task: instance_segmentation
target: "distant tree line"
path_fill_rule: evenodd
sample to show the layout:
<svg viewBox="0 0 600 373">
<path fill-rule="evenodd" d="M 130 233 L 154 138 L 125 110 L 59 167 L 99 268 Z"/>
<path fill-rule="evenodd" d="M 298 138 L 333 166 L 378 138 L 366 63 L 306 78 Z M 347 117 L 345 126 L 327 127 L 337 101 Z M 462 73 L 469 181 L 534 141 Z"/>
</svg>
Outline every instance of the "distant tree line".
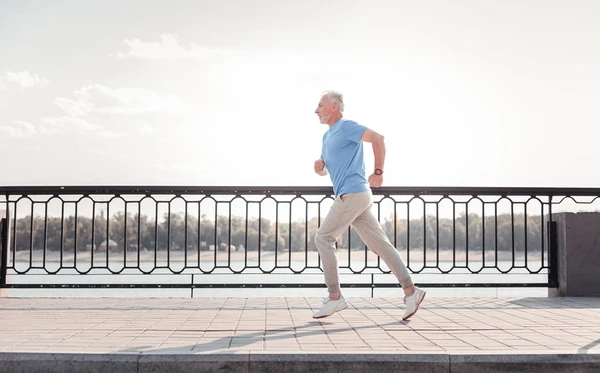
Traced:
<svg viewBox="0 0 600 373">
<path fill-rule="evenodd" d="M 17 250 L 41 249 L 45 246 L 47 250 L 60 250 L 62 241 L 63 250 L 89 250 L 93 247 L 98 248 L 108 239 L 114 241 L 117 250 L 158 249 L 184 250 L 186 243 L 189 250 L 207 250 L 213 245 L 217 250 L 243 246 L 248 251 L 265 250 L 294 251 L 315 250 L 314 237 L 319 223 L 316 217 L 308 221 L 276 222 L 263 218 L 249 218 L 234 216 L 218 216 L 215 223 L 215 218 L 188 216 L 186 221 L 184 213 L 166 215 L 158 222 L 145 215 L 127 214 L 120 212 L 107 219 L 102 214 L 94 218 L 69 216 L 62 219 L 58 217 L 48 217 L 47 221 L 41 216 L 29 216 L 17 219 L 15 224 L 16 234 L 15 246 Z M 486 249 L 511 250 L 523 250 L 526 243 L 529 250 L 539 250 L 542 246 L 544 228 L 540 216 L 532 216 L 503 214 L 496 217 L 463 214 L 454 220 L 441 217 L 437 223 L 434 216 L 411 220 L 390 218 L 382 220 L 382 227 L 392 242 L 399 249 L 413 248 L 442 249 L 477 250 L 485 245 Z M 352 228 L 349 233 L 343 233 L 338 242 L 338 248 L 363 249 L 364 243 Z"/>
</svg>

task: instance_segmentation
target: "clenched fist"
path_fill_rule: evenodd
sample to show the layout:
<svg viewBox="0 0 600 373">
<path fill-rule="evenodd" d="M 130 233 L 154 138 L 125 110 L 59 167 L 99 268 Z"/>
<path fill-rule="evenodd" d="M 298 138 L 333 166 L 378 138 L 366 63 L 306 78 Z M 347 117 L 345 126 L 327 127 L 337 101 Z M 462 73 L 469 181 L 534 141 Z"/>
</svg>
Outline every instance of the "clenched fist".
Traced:
<svg viewBox="0 0 600 373">
<path fill-rule="evenodd" d="M 374 173 L 368 177 L 368 182 L 371 188 L 378 188 L 382 186 L 383 182 L 383 177 L 382 175 L 378 175 Z"/>
<path fill-rule="evenodd" d="M 327 171 L 325 167 L 325 164 L 324 159 L 320 158 L 321 159 L 316 160 L 314 164 L 314 169 L 316 173 L 322 176 L 327 175 Z"/>
</svg>

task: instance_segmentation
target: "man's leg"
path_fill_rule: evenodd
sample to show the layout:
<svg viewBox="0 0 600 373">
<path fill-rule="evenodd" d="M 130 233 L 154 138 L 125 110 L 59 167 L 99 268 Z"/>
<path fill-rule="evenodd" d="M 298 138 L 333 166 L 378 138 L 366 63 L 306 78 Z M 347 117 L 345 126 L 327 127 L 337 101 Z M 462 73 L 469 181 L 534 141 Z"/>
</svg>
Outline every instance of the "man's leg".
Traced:
<svg viewBox="0 0 600 373">
<path fill-rule="evenodd" d="M 396 277 L 403 289 L 412 290 L 413 284 L 410 273 L 397 250 L 391 243 L 377 220 L 369 208 L 357 218 L 352 225 L 369 249 L 379 256 L 380 256 Z"/>
<path fill-rule="evenodd" d="M 425 295 L 425 291 L 414 286 L 409 272 L 406 266 L 396 248 L 392 245 L 380 224 L 369 207 L 362 214 L 357 217 L 352 225 L 370 250 L 381 257 L 397 278 L 405 293 L 405 301 L 407 308 L 406 313 L 403 317 L 404 321 L 415 314 Z"/>
<path fill-rule="evenodd" d="M 365 209 L 366 205 L 352 197 L 358 194 L 347 194 L 342 197 L 336 198 L 330 210 L 325 218 L 315 236 L 315 243 L 319 252 L 322 262 L 325 282 L 329 293 L 334 296 L 332 299 L 338 298 L 335 295 L 340 293 L 339 273 L 338 264 L 337 249 L 335 245 L 339 237 Z"/>
</svg>

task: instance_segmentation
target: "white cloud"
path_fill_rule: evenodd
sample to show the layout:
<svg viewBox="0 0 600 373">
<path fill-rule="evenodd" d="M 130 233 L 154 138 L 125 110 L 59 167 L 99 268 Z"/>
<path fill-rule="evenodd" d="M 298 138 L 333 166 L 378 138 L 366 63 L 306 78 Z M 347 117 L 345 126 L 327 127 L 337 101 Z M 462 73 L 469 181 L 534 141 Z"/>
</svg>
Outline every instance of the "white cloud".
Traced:
<svg viewBox="0 0 600 373">
<path fill-rule="evenodd" d="M 127 134 L 123 132 L 118 132 L 118 133 L 108 130 L 103 130 L 96 133 L 98 136 L 110 138 L 119 138 L 127 136 Z"/>
<path fill-rule="evenodd" d="M 178 44 L 177 36 L 172 34 L 161 34 L 161 42 L 145 42 L 138 39 L 125 39 L 124 43 L 129 46 L 129 50 L 125 53 L 120 52 L 116 54 L 118 58 L 130 58 L 132 57 L 146 59 L 180 59 L 184 58 L 193 59 L 204 59 L 217 53 L 222 53 L 225 51 L 218 49 L 212 49 L 200 46 L 194 43 L 190 43 L 190 47 L 186 48 Z"/>
<path fill-rule="evenodd" d="M 55 98 L 55 104 L 67 113 L 73 116 L 82 116 L 88 113 L 117 114 L 135 114 L 160 111 L 165 109 L 170 110 L 176 109 L 180 104 L 180 99 L 174 95 L 161 95 L 155 92 L 138 88 L 126 88 L 114 89 L 96 84 L 83 87 L 74 92 L 75 100 L 59 97 Z"/>
<path fill-rule="evenodd" d="M 80 118 L 72 117 L 46 117 L 41 119 L 41 123 L 37 124 L 33 124 L 23 121 L 15 120 L 12 125 L 6 126 L 0 126 L 0 132 L 6 133 L 9 137 L 18 138 L 26 138 L 41 134 L 61 134 L 70 133 L 77 131 L 96 132 L 98 135 L 108 137 L 121 137 L 126 135 L 123 133 L 116 133 L 104 130 L 99 125 L 92 123 Z"/>
<path fill-rule="evenodd" d="M 42 119 L 41 132 L 46 133 L 61 133 L 70 131 L 74 129 L 79 129 L 89 131 L 96 131 L 102 129 L 99 125 L 91 123 L 83 119 L 75 117 L 47 117 Z"/>
<path fill-rule="evenodd" d="M 101 127 L 97 125 L 80 118 L 70 117 L 46 117 L 41 119 L 41 124 L 33 124 L 23 121 L 15 120 L 12 125 L 4 126 L 0 126 L 0 132 L 2 132 L 13 138 L 26 138 L 41 134 L 62 134 L 72 132 L 76 130 L 93 131 L 98 131 L 102 129 Z M 115 135 L 114 137 L 119 137 L 122 135 Z"/>
<path fill-rule="evenodd" d="M 147 124 L 145 124 L 137 130 L 141 134 L 151 134 L 156 132 L 155 128 Z"/>
<path fill-rule="evenodd" d="M 21 89 L 30 88 L 36 86 L 43 87 L 49 84 L 48 80 L 41 78 L 36 74 L 32 74 L 26 71 L 17 73 L 9 71 L 6 71 L 6 79 L 7 81 L 18 85 Z"/>
<path fill-rule="evenodd" d="M 60 107 L 65 112 L 72 116 L 80 116 L 85 115 L 88 111 L 84 108 L 84 104 L 70 99 L 60 97 L 56 97 L 54 101 L 56 105 Z"/>
<path fill-rule="evenodd" d="M 35 127 L 35 126 L 27 122 L 15 120 L 12 126 L 0 126 L 0 132 L 7 133 L 9 137 L 18 138 L 24 138 L 34 136 L 38 132 Z"/>
<path fill-rule="evenodd" d="M 113 138 L 121 138 L 127 136 L 126 132 L 109 130 L 94 122 L 88 121 L 87 114 L 131 114 L 153 112 L 159 111 L 165 108 L 176 108 L 179 104 L 179 98 L 172 95 L 160 95 L 152 91 L 136 88 L 130 88 L 114 89 L 97 84 L 83 87 L 74 92 L 74 98 L 55 97 L 54 103 L 68 115 L 56 117 L 42 117 L 40 123 L 35 125 L 24 122 L 16 121 L 14 125 L 0 127 L 1 131 L 12 137 L 25 137 L 37 134 L 62 134 L 80 131 L 91 132 L 100 137 Z M 155 129 L 148 125 L 145 125 L 139 129 L 140 133 L 153 133 Z"/>
</svg>

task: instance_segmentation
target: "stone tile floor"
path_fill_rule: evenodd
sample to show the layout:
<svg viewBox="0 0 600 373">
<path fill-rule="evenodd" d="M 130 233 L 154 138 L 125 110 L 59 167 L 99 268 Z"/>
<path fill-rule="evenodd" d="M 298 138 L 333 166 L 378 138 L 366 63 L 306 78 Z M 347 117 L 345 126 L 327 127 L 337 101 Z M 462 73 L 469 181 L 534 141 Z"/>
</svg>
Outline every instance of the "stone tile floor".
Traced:
<svg viewBox="0 0 600 373">
<path fill-rule="evenodd" d="M 283 298 L 51 298 L 0 298 L 0 352 L 118 353 L 173 354 L 262 352 L 277 353 L 320 352 L 395 352 L 500 352 L 565 351 L 585 354 L 600 353 L 600 298 L 426 298 L 419 312 L 409 321 L 400 321 L 405 309 L 401 298 L 348 298 L 350 308 L 328 318 L 315 320 L 310 316 L 321 304 L 321 298 Z"/>
</svg>

